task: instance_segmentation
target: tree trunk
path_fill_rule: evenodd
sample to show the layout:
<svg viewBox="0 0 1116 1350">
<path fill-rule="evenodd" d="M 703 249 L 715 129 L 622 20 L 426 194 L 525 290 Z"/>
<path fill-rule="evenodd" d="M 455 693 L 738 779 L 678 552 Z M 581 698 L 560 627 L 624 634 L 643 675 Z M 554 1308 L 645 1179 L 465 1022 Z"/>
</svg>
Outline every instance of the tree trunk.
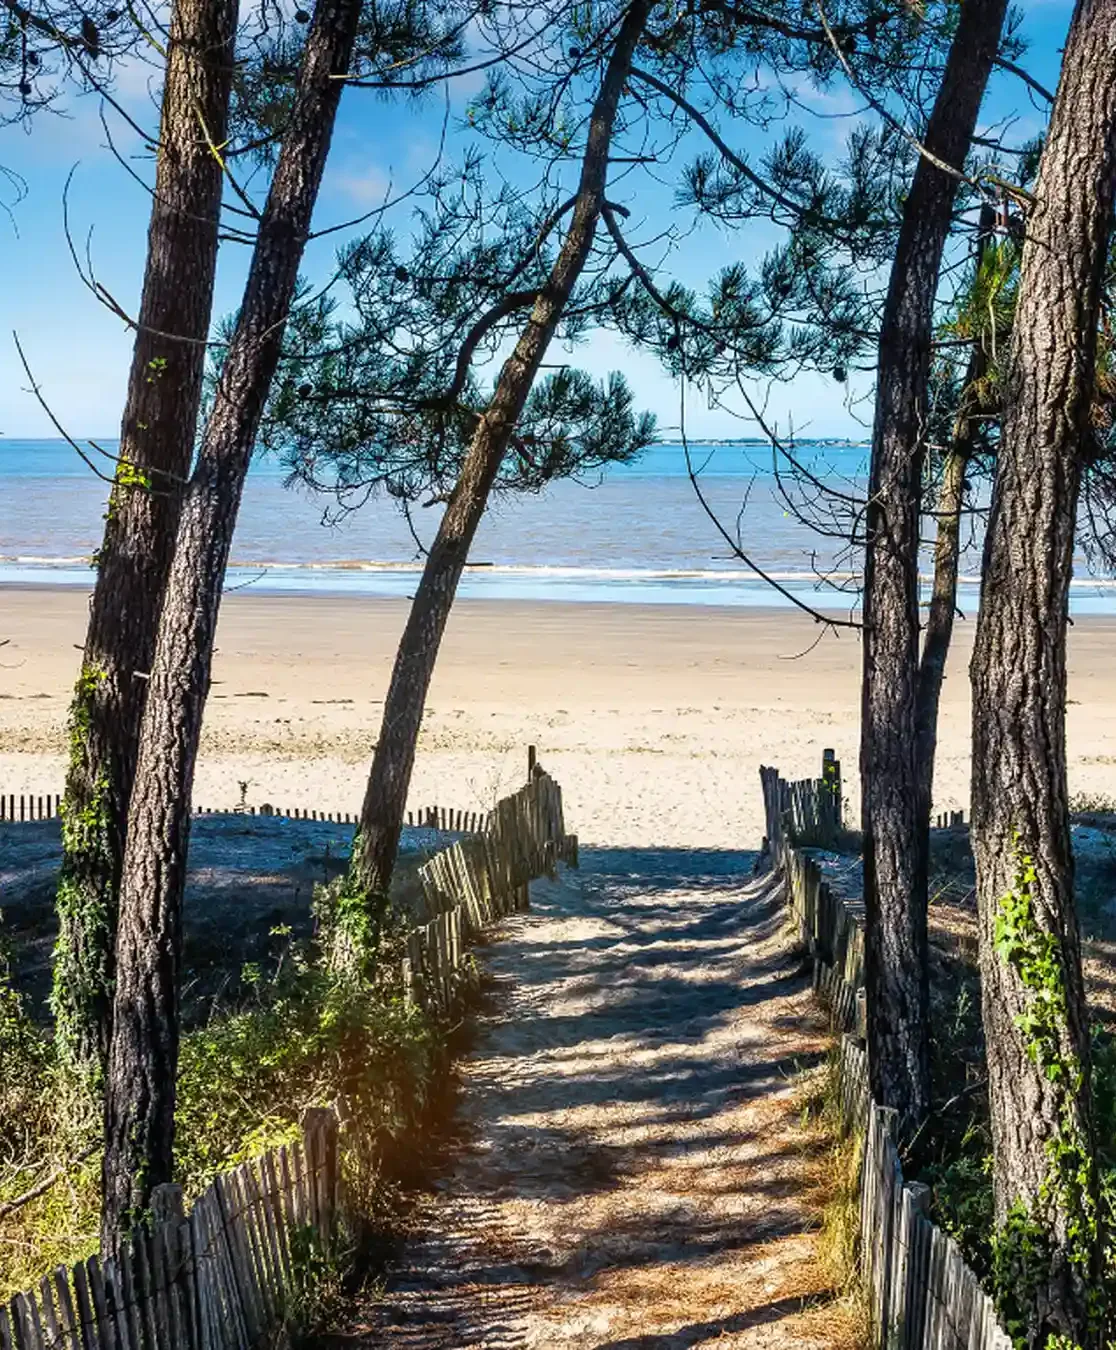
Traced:
<svg viewBox="0 0 1116 1350">
<path fill-rule="evenodd" d="M 861 762 L 870 1079 L 876 1099 L 899 1110 L 902 1132 L 913 1133 L 929 1113 L 930 1096 L 926 914 L 927 852 L 920 797 L 916 732 L 916 697 L 919 657 L 919 524 L 933 311 L 942 254 L 950 227 L 958 179 L 920 156 L 905 208 L 882 321 L 868 507 L 864 608 Z M 965 0 L 924 141 L 930 153 L 950 166 L 964 165 L 1002 26 L 1007 0 Z"/>
<path fill-rule="evenodd" d="M 140 722 L 183 487 L 193 453 L 211 313 L 223 175 L 205 133 L 218 145 L 225 140 L 233 66 L 237 0 L 177 0 L 171 15 L 156 173 L 143 292 L 121 433 L 120 464 L 109 502 L 80 675 L 71 709 L 71 755 L 66 786 L 63 832 L 64 858 L 58 894 L 59 936 L 55 956 L 53 1004 L 59 1042 L 69 1062 L 98 1078 L 103 1071 L 109 1042 L 119 879 Z"/>
<path fill-rule="evenodd" d="M 961 518 L 964 505 L 966 475 L 975 440 L 975 420 L 970 391 L 987 370 L 987 355 L 982 341 L 975 344 L 967 366 L 959 407 L 944 465 L 938 505 L 932 590 L 924 634 L 916 694 L 916 719 L 919 786 L 927 845 L 931 819 L 940 696 L 953 632 L 960 558 Z M 986 246 L 995 228 L 995 213 L 986 203 L 981 210 L 975 262 L 979 270 Z"/>
<path fill-rule="evenodd" d="M 982 1005 L 987 1046 L 997 1220 L 1002 1228 L 1003 1307 L 1034 1346 L 1056 1331 L 1083 1345 L 1100 1344 L 1099 1330 L 1085 1308 L 1089 1286 L 1099 1293 L 1095 1165 L 1089 1084 L 1089 1034 L 1080 958 L 1067 792 L 1065 738 L 1067 611 L 1082 466 L 1095 446 L 1092 416 L 1101 290 L 1116 191 L 1116 0 L 1081 0 L 1075 11 L 1027 228 L 1006 381 L 997 473 L 987 533 L 980 609 L 972 665 L 973 713 L 972 823 L 977 869 Z M 1020 1273 L 1028 1223 L 1044 1229 L 1053 1251 Z"/>
<path fill-rule="evenodd" d="M 225 570 L 244 482 L 263 407 L 277 362 L 343 85 L 336 76 L 348 70 L 362 0 L 319 0 L 302 57 L 294 106 L 259 229 L 238 323 L 224 363 L 196 466 L 184 501 L 143 717 L 122 874 L 114 1018 L 106 1091 L 102 1237 L 108 1246 L 136 1213 L 145 1211 L 153 1186 L 171 1180 L 179 1016 L 180 916 L 189 831 L 191 790 Z"/>
<path fill-rule="evenodd" d="M 919 792 L 927 830 L 932 807 L 932 794 L 940 696 L 953 630 L 959 569 L 961 523 L 968 458 L 967 446 L 955 436 L 946 454 L 938 500 L 933 582 L 918 674 L 916 697 L 916 715 Z"/>
<path fill-rule="evenodd" d="M 397 652 L 363 805 L 352 870 L 355 884 L 376 905 L 385 904 L 394 865 L 427 692 L 460 576 L 494 481 L 554 330 L 588 257 L 605 197 L 610 142 L 620 97 L 651 8 L 650 0 L 634 0 L 619 30 L 591 116 L 577 199 L 569 230 L 550 274 L 513 352 L 503 368 L 493 397 L 476 429 L 423 571 Z"/>
</svg>

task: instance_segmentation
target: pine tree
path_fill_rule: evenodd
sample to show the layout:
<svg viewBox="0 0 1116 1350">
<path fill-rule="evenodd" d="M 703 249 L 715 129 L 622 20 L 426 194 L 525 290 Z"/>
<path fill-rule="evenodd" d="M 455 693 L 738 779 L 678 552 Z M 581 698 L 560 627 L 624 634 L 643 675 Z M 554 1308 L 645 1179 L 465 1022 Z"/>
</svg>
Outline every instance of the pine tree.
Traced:
<svg viewBox="0 0 1116 1350">
<path fill-rule="evenodd" d="M 237 11 L 235 0 L 178 0 L 171 15 L 144 286 L 122 426 L 117 470 L 109 502 L 81 668 L 70 712 L 71 751 L 63 815 L 63 863 L 58 892 L 59 935 L 55 953 L 53 1004 L 58 1038 L 65 1058 L 94 1079 L 101 1077 L 109 1045 L 119 874 L 140 719 L 183 486 L 193 454 L 216 267 L 224 174 L 211 146 L 225 142 L 233 73 Z"/>
<path fill-rule="evenodd" d="M 1097 1347 L 1110 1341 L 1100 1264 L 1108 1219 L 1100 1212 L 1091 1094 L 1090 1039 L 1081 964 L 1066 780 L 1066 629 L 1080 486 L 1085 465 L 1098 448 L 1094 421 L 1098 320 L 1116 197 L 1116 5 L 1109 0 L 1081 0 L 1075 11 L 1026 228 L 1010 349 L 1003 377 L 1002 419 L 973 662 L 973 838 L 976 863 L 983 1017 L 988 1061 L 996 1216 L 995 1271 L 1001 1314 L 1009 1330 L 1028 1345 L 1059 1341 Z"/>
</svg>

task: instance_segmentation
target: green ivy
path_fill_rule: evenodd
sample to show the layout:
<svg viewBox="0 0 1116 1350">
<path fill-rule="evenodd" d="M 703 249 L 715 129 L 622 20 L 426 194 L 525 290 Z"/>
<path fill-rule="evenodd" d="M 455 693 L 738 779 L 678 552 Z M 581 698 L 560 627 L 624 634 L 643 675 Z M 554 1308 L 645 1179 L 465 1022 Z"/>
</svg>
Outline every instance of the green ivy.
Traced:
<svg viewBox="0 0 1116 1350">
<path fill-rule="evenodd" d="M 151 475 L 125 456 L 121 456 L 117 462 L 112 490 L 102 518 L 107 526 L 112 524 L 118 517 L 121 492 L 130 490 L 151 491 L 153 481 Z M 95 568 L 99 568 L 103 561 L 105 551 L 103 546 L 94 551 L 91 562 Z M 142 429 L 145 424 L 138 424 Z"/>
<path fill-rule="evenodd" d="M 354 863 L 346 872 L 328 885 L 316 888 L 315 913 L 323 940 L 326 963 L 337 978 L 349 977 L 362 980 L 370 978 L 383 957 L 383 948 L 390 935 L 389 905 L 386 897 L 371 894 L 359 878 Z M 352 858 L 358 858 L 360 851 L 360 836 L 358 832 L 352 843 Z"/>
<path fill-rule="evenodd" d="M 1019 853 L 1014 887 L 1001 899 L 994 923 L 995 951 L 1005 965 L 1014 968 L 1030 997 L 1026 1010 L 1015 1018 L 1015 1024 L 1024 1036 L 1028 1055 L 1043 1071 L 1049 1082 L 1070 1079 L 1069 1091 L 1079 1091 L 1081 1080 L 1080 1066 L 1062 1054 L 1061 1047 L 1066 1018 L 1066 997 L 1059 942 L 1056 935 L 1040 928 L 1034 917 L 1033 888 L 1036 878 L 1033 859 Z"/>
<path fill-rule="evenodd" d="M 97 1052 L 99 1009 L 111 995 L 110 953 L 114 932 L 113 900 L 110 887 L 115 864 L 111 832 L 110 789 L 106 774 L 100 774 L 90 787 L 87 798 L 79 802 L 73 794 L 73 782 L 85 782 L 94 700 L 107 675 L 97 667 L 85 666 L 76 684 L 70 714 L 70 787 L 61 809 L 63 864 L 56 897 L 59 931 L 55 948 L 51 1004 L 62 1060 L 93 1084 L 99 1080 L 103 1067 Z"/>
<path fill-rule="evenodd" d="M 1011 890 L 1001 898 L 994 921 L 994 947 L 999 958 L 1015 972 L 1028 997 L 1025 1009 L 1013 1019 L 1023 1036 L 1027 1054 L 1056 1092 L 1058 1126 L 1046 1145 L 1048 1169 L 1032 1208 L 1018 1199 L 992 1240 L 993 1282 L 998 1312 L 1018 1345 L 1029 1344 L 1030 1322 L 1042 1286 L 1049 1280 L 1055 1249 L 1052 1233 L 1054 1216 L 1062 1216 L 1065 1226 L 1064 1256 L 1078 1281 L 1085 1286 L 1089 1337 L 1096 1343 L 1105 1317 L 1106 1290 L 1090 1280 L 1098 1244 L 1110 1223 L 1098 1210 L 1096 1160 L 1078 1120 L 1077 1102 L 1084 1085 L 1084 1069 L 1078 1056 L 1067 1048 L 1067 993 L 1060 944 L 1056 935 L 1042 928 L 1035 917 L 1034 889 L 1037 879 L 1033 858 L 1023 851 L 1016 835 L 1016 872 Z M 1045 1349 L 1051 1350 L 1065 1337 L 1049 1337 Z"/>
<path fill-rule="evenodd" d="M 146 491 L 150 491 L 152 486 L 152 479 L 150 474 L 142 470 L 132 461 L 122 456 L 118 462 L 115 477 L 115 486 L 119 488 L 136 488 Z"/>
</svg>

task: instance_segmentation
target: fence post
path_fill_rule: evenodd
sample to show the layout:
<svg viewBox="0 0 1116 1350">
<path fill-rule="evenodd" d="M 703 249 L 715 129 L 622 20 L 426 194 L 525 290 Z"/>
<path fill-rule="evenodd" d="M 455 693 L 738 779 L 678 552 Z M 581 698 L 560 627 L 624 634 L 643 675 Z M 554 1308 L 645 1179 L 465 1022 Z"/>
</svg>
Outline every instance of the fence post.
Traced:
<svg viewBox="0 0 1116 1350">
<path fill-rule="evenodd" d="M 300 1123 L 303 1133 L 308 1175 L 308 1188 L 311 1198 L 311 1212 L 318 1220 L 324 1242 L 328 1246 L 333 1236 L 336 1207 L 338 1142 L 339 1124 L 336 1112 L 330 1108 L 307 1108 L 303 1111 Z"/>
<path fill-rule="evenodd" d="M 930 1187 L 920 1182 L 910 1182 L 903 1188 L 908 1215 L 904 1297 L 900 1309 L 902 1319 L 899 1344 L 902 1350 L 915 1350 L 923 1344 L 926 1313 L 926 1296 L 929 1221 Z"/>
<path fill-rule="evenodd" d="M 871 1284 L 873 1329 L 879 1345 L 887 1345 L 890 1289 L 895 1251 L 895 1228 L 896 1192 L 901 1184 L 894 1142 L 898 1114 L 895 1108 L 883 1107 L 873 1103 L 874 1126 L 876 1134 L 876 1148 L 873 1161 L 875 1174 L 872 1213 L 872 1230 L 869 1235 L 873 1248 L 873 1267 Z"/>
<path fill-rule="evenodd" d="M 154 1188 L 151 1196 L 153 1262 L 162 1275 L 165 1298 L 164 1310 L 166 1318 L 165 1331 L 170 1344 L 200 1350 L 196 1311 L 197 1295 L 193 1257 L 190 1247 L 190 1225 L 186 1222 L 182 1187 L 165 1183 Z"/>
<path fill-rule="evenodd" d="M 841 829 L 843 814 L 841 767 L 832 748 L 827 748 L 823 751 L 822 774 L 823 785 L 828 789 L 828 806 L 830 815 L 831 835 L 830 842 L 835 843 L 837 832 Z"/>
</svg>

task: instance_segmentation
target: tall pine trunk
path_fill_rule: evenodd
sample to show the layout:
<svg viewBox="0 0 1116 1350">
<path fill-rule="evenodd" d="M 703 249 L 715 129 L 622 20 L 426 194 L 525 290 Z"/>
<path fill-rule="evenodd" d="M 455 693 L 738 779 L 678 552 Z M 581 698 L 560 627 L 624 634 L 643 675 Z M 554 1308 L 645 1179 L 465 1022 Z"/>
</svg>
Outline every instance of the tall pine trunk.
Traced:
<svg viewBox="0 0 1116 1350">
<path fill-rule="evenodd" d="M 63 832 L 64 858 L 58 893 L 59 935 L 55 956 L 53 1003 L 60 1045 L 70 1062 L 97 1077 L 103 1071 L 109 1043 L 119 880 L 141 717 L 184 484 L 192 459 L 211 315 L 223 173 L 211 146 L 225 140 L 232 77 L 237 0 L 177 0 L 172 11 L 165 72 L 156 177 L 149 229 L 145 277 L 121 434 L 120 463 L 108 508 L 81 669 L 71 710 L 71 754 L 66 786 Z"/>
<path fill-rule="evenodd" d="M 114 1017 L 106 1089 L 102 1235 L 108 1247 L 133 1215 L 146 1209 L 153 1186 L 171 1180 L 178 1042 L 182 899 L 189 833 L 191 789 L 225 571 L 243 487 L 261 415 L 277 362 L 341 95 L 361 9 L 361 0 L 319 0 L 302 55 L 294 106 L 259 229 L 237 327 L 226 356 L 196 466 L 185 495 L 143 716 L 122 875 Z"/>
<path fill-rule="evenodd" d="M 870 1078 L 875 1097 L 900 1112 L 901 1130 L 910 1134 L 924 1121 L 930 1105 L 927 946 L 927 840 L 918 767 L 916 716 L 919 657 L 919 577 L 920 509 L 934 302 L 943 250 L 950 228 L 959 180 L 920 155 L 905 206 L 881 327 L 868 508 L 864 608 L 861 764 Z M 945 165 L 964 165 L 1003 24 L 1007 0 L 965 0 L 923 143 Z"/>
<path fill-rule="evenodd" d="M 918 771 L 925 830 L 929 833 L 931 815 L 940 699 L 954 627 L 961 548 L 961 521 L 964 508 L 966 479 L 976 437 L 972 387 L 987 371 L 987 355 L 983 344 L 976 341 L 965 372 L 960 404 L 944 461 L 938 501 L 932 590 L 923 638 L 916 694 L 916 714 Z M 986 204 L 981 210 L 976 257 L 978 271 L 996 222 L 993 209 Z"/>
<path fill-rule="evenodd" d="M 478 424 L 424 568 L 398 649 L 361 813 L 358 842 L 353 861 L 353 881 L 376 905 L 385 903 L 395 863 L 426 696 L 446 624 L 469 549 L 515 427 L 564 308 L 588 258 L 605 198 L 609 151 L 620 98 L 652 5 L 650 0 L 633 0 L 620 28 L 591 115 L 578 192 L 568 234 L 514 350 L 502 369 L 493 397 Z"/>
<path fill-rule="evenodd" d="M 1005 387 L 997 472 L 987 534 L 980 610 L 972 664 L 973 718 L 972 822 L 977 881 L 983 1019 L 986 1037 L 1003 1308 L 1034 1346 L 1056 1331 L 1085 1346 L 1102 1343 L 1095 1316 L 1087 1308 L 1089 1288 L 1099 1297 L 1096 1189 L 1089 1082 L 1089 1031 L 1081 967 L 1067 790 L 1065 734 L 1067 613 L 1082 466 L 1095 448 L 1092 417 L 1101 293 L 1116 191 L 1116 0 L 1080 0 L 1074 15 L 1027 227 Z M 1035 1232 L 1044 1232 L 1052 1252 L 1044 1253 Z"/>
</svg>

